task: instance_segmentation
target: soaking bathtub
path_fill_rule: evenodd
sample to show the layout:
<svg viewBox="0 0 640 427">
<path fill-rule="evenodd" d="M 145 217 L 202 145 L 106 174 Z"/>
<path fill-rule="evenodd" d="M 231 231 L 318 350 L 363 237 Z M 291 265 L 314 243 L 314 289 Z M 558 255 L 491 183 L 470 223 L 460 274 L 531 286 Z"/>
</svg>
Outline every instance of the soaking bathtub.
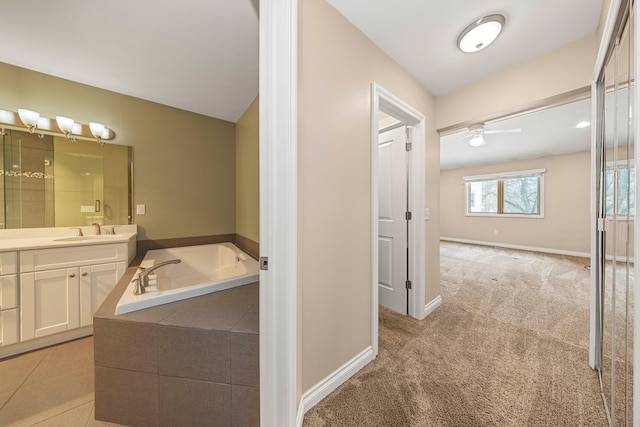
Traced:
<svg viewBox="0 0 640 427">
<path fill-rule="evenodd" d="M 137 271 L 117 305 L 115 314 L 122 314 L 176 301 L 203 295 L 259 281 L 259 269 L 258 262 L 231 243 L 204 245 L 153 250 L 148 251 L 140 265 L 141 268 L 149 268 L 162 262 L 179 259 L 181 263 L 165 265 L 155 270 L 149 276 L 149 284 L 146 288 L 146 293 L 134 296 L 135 281 L 139 276 L 141 269 Z"/>
</svg>

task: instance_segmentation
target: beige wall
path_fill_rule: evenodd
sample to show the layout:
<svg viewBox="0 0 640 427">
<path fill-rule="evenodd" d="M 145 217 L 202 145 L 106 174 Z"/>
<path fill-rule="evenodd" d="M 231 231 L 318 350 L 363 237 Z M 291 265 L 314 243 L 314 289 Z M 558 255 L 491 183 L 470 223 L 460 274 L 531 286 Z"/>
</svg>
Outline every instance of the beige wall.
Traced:
<svg viewBox="0 0 640 427">
<path fill-rule="evenodd" d="M 590 253 L 590 151 L 578 153 L 458 169 L 441 171 L 441 236 L 446 237 L 478 241 L 584 253 Z M 464 176 L 537 169 L 545 169 L 544 209 L 545 215 L 543 219 L 522 218 L 465 217 L 465 187 L 463 183 Z"/>
<path fill-rule="evenodd" d="M 257 97 L 241 117 L 236 124 L 236 233 L 259 243 L 259 132 L 259 103 Z"/>
<path fill-rule="evenodd" d="M 59 115 L 69 116 L 80 122 L 99 121 L 116 132 L 114 143 L 133 146 L 134 172 L 134 203 L 146 205 L 146 215 L 135 216 L 134 220 L 138 225 L 139 239 L 157 239 L 235 233 L 235 124 L 228 122 L 99 89 L 32 71 L 0 63 L 0 108 L 16 111 L 18 107 L 33 109 L 50 118 Z"/>
<path fill-rule="evenodd" d="M 525 62 L 518 64 L 443 96 L 438 97 L 436 101 L 436 128 L 441 129 L 469 122 L 476 123 L 500 116 L 508 112 L 521 111 L 527 109 L 543 100 L 573 91 L 586 88 L 588 93 L 597 52 L 596 34 L 594 33 L 569 44 Z"/>
<path fill-rule="evenodd" d="M 432 209 L 431 220 L 426 223 L 426 259 L 424 265 L 427 283 L 426 301 L 430 301 L 439 294 L 439 142 L 434 123 L 435 107 L 434 99 L 429 93 L 324 0 L 302 0 L 301 7 L 299 80 L 298 227 L 299 357 L 298 364 L 301 377 L 298 394 L 308 390 L 362 351 L 371 345 L 371 211 L 370 150 L 371 138 L 370 101 L 371 82 L 376 82 L 402 99 L 426 116 L 426 206 Z"/>
</svg>

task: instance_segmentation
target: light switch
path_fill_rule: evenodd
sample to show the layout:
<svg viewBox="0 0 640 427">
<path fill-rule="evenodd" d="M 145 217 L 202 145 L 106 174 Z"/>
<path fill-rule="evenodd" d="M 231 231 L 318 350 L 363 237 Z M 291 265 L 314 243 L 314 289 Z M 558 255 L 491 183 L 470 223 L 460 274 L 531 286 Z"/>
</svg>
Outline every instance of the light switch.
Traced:
<svg viewBox="0 0 640 427">
<path fill-rule="evenodd" d="M 425 208 L 424 218 L 425 220 L 429 220 L 430 218 L 430 208 Z"/>
<path fill-rule="evenodd" d="M 144 215 L 146 212 L 146 206 L 143 204 L 138 204 L 140 205 L 136 205 L 136 214 L 140 215 Z"/>
</svg>

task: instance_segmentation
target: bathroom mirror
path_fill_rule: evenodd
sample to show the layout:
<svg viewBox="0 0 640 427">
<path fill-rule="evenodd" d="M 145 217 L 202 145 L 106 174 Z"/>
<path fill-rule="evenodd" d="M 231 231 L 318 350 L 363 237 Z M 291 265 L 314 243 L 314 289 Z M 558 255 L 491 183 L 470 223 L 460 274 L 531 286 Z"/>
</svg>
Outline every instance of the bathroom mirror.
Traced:
<svg viewBox="0 0 640 427">
<path fill-rule="evenodd" d="M 132 147 L 107 143 L 103 145 L 90 141 L 73 141 L 60 136 L 40 135 L 8 129 L 1 137 L 0 166 L 0 229 L 82 226 L 94 224 L 132 224 Z"/>
</svg>

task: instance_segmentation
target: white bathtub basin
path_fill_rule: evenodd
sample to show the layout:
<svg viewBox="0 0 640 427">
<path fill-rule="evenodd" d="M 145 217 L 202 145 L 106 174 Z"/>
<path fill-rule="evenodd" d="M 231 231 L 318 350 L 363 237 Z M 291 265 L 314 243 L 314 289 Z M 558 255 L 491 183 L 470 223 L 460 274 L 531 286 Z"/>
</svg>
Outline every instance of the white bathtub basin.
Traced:
<svg viewBox="0 0 640 427">
<path fill-rule="evenodd" d="M 135 282 L 140 272 L 139 268 L 117 305 L 115 314 L 121 314 L 219 291 L 259 281 L 259 263 L 231 243 L 215 244 L 173 248 L 148 251 L 140 265 L 141 268 L 148 268 L 158 263 L 174 259 L 181 259 L 180 264 L 169 264 L 156 269 L 149 277 L 149 283 L 144 294 L 134 295 Z"/>
</svg>

